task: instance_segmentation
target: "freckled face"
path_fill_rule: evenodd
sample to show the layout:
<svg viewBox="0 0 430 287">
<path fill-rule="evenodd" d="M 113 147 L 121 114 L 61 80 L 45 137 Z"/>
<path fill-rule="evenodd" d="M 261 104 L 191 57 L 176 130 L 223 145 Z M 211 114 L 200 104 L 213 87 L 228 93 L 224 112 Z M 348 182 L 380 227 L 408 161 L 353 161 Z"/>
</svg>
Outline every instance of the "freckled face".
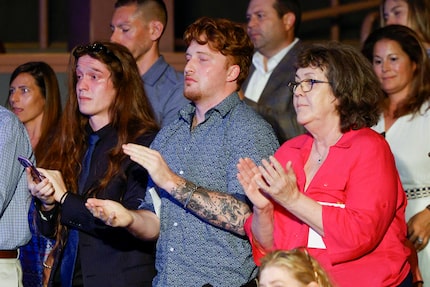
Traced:
<svg viewBox="0 0 430 287">
<path fill-rule="evenodd" d="M 205 101 L 211 101 L 224 92 L 223 88 L 226 84 L 228 76 L 227 63 L 227 57 L 223 55 L 218 51 L 212 50 L 207 44 L 203 45 L 198 44 L 196 41 L 192 41 L 186 52 L 186 60 L 187 62 L 184 70 L 185 74 L 184 83 L 184 94 L 186 98 L 194 102 Z"/>
</svg>

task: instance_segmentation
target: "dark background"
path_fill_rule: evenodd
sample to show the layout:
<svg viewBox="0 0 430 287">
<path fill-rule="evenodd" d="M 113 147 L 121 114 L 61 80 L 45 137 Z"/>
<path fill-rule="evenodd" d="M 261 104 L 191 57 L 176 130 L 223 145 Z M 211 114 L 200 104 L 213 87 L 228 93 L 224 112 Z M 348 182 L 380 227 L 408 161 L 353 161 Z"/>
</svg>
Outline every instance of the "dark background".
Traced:
<svg viewBox="0 0 430 287">
<path fill-rule="evenodd" d="M 0 0 L 0 40 L 4 43 L 38 43 L 38 0 Z M 197 18 L 201 16 L 219 17 L 228 18 L 240 22 L 245 22 L 245 14 L 249 0 L 175 0 L 175 38 L 181 39 L 184 29 Z M 338 23 L 341 28 L 340 30 L 341 40 L 358 41 L 359 37 L 361 24 L 365 15 L 370 11 L 362 11 L 342 16 L 336 19 L 328 19 L 303 22 L 298 36 L 304 40 L 320 40 L 329 39 L 330 35 L 330 25 L 334 22 Z M 57 43 L 68 43 L 75 36 L 68 32 L 73 31 L 77 29 L 68 29 L 69 25 L 79 25 L 79 23 L 69 23 L 68 11 L 72 11 L 81 1 L 89 1 L 87 0 L 50 0 L 48 13 L 49 17 L 49 41 L 51 46 Z M 302 0 L 303 11 L 309 11 L 321 8 L 328 8 L 330 5 L 330 0 Z M 340 1 L 340 5 L 359 1 Z M 83 28 L 81 33 L 87 33 Z"/>
</svg>

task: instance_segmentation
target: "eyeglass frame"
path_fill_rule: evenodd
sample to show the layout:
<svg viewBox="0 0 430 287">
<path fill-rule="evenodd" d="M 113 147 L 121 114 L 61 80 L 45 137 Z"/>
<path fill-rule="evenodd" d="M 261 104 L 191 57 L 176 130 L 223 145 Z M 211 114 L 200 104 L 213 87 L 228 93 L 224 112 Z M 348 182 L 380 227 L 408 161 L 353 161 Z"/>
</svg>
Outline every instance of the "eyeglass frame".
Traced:
<svg viewBox="0 0 430 287">
<path fill-rule="evenodd" d="M 331 86 L 332 82 L 327 81 L 323 81 L 314 79 L 304 79 L 304 80 L 297 82 L 293 81 L 288 83 L 288 87 L 290 88 L 293 93 L 297 90 L 298 86 L 300 86 L 303 92 L 310 92 L 312 89 L 314 84 L 325 83 L 330 84 Z M 310 83 L 310 88 L 305 90 L 303 87 L 302 83 Z"/>
</svg>

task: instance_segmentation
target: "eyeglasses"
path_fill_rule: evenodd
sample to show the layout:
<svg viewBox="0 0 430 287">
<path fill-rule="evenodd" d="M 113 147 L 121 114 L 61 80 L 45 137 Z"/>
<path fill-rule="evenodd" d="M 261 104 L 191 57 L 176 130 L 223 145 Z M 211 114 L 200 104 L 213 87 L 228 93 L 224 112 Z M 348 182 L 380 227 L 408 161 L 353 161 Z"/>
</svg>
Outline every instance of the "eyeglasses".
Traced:
<svg viewBox="0 0 430 287">
<path fill-rule="evenodd" d="M 314 84 L 322 83 L 326 83 L 330 84 L 332 83 L 327 81 L 323 81 L 312 79 L 305 79 L 299 82 L 289 82 L 288 86 L 291 88 L 292 92 L 294 92 L 297 90 L 298 86 L 300 86 L 303 92 L 308 92 L 312 90 Z"/>
<path fill-rule="evenodd" d="M 94 42 L 93 44 L 83 45 L 77 46 L 73 51 L 73 55 L 76 59 L 82 56 L 87 54 L 94 55 L 102 53 L 106 55 L 108 55 L 117 59 L 117 58 L 106 46 L 99 42 Z"/>
</svg>

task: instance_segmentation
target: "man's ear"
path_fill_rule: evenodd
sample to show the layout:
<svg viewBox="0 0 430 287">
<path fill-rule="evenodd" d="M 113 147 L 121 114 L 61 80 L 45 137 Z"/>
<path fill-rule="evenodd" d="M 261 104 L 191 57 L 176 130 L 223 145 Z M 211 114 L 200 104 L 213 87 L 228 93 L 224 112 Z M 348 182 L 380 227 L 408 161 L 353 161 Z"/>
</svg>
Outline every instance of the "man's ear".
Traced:
<svg viewBox="0 0 430 287">
<path fill-rule="evenodd" d="M 154 21 L 150 21 L 149 26 L 150 29 L 149 29 L 151 40 L 154 41 L 159 40 L 163 32 L 164 26 L 160 21 L 152 20 Z"/>
<path fill-rule="evenodd" d="M 239 65 L 236 64 L 229 67 L 227 73 L 227 80 L 228 82 L 232 82 L 236 80 L 237 80 L 238 77 L 240 73 L 240 69 Z"/>
<path fill-rule="evenodd" d="M 291 29 L 294 29 L 296 18 L 294 14 L 295 13 L 289 12 L 285 13 L 282 18 L 284 24 L 285 30 L 288 31 Z"/>
</svg>

